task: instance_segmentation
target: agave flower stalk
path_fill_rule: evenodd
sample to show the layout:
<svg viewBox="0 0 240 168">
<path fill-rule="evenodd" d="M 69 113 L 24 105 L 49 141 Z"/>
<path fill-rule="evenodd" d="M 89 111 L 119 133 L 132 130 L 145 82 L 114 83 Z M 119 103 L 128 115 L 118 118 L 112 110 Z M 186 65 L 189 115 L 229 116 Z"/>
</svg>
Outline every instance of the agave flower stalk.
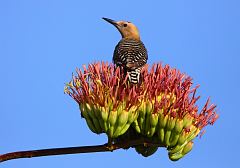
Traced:
<svg viewBox="0 0 240 168">
<path fill-rule="evenodd" d="M 106 133 L 110 139 L 125 141 L 129 138 L 145 138 L 151 141 L 159 143 L 169 151 L 169 158 L 174 161 L 179 159 L 191 151 L 193 145 L 192 141 L 206 125 L 214 123 L 218 117 L 215 111 L 216 106 L 210 103 L 209 98 L 200 113 L 196 103 L 200 96 L 196 96 L 196 91 L 199 86 L 192 87 L 192 79 L 179 71 L 167 65 L 155 64 L 149 70 L 148 65 L 144 67 L 141 74 L 142 78 L 141 83 L 137 85 L 129 84 L 128 77 L 123 74 L 121 69 L 114 66 L 114 65 L 102 62 L 100 63 L 89 64 L 88 67 L 83 66 L 83 70 L 77 69 L 77 75 L 73 76 L 72 81 L 67 84 L 65 88 L 65 93 L 69 94 L 79 105 L 82 116 L 84 117 L 91 131 L 98 134 L 102 133 Z M 149 156 L 157 151 L 158 146 L 153 146 L 149 147 L 143 143 L 143 145 L 133 146 L 137 152 L 145 156 Z"/>
</svg>

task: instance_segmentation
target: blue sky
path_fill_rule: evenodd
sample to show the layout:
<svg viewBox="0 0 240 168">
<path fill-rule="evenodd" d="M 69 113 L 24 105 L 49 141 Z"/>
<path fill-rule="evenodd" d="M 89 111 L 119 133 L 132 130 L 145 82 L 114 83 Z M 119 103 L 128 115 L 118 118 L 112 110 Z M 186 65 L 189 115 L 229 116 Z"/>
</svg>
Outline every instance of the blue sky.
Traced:
<svg viewBox="0 0 240 168">
<path fill-rule="evenodd" d="M 228 167 L 236 167 L 240 165 L 238 161 L 239 151 L 239 139 L 238 126 L 240 115 L 239 110 L 240 78 L 239 80 L 240 54 L 240 13 L 239 9 L 240 3 L 236 0 L 208 0 L 194 1 L 190 0 L 150 1 L 86 1 L 38 0 L 34 1 L 26 0 L 1 0 L 0 5 L 0 86 L 1 90 L 0 99 L 0 126 L 1 130 L 0 153 L 22 150 L 102 144 L 106 142 L 106 135 L 94 135 L 88 129 L 84 120 L 80 118 L 77 104 L 69 97 L 63 94 L 64 83 L 68 82 L 76 68 L 97 60 L 111 61 L 113 50 L 120 37 L 115 28 L 100 18 L 107 17 L 118 20 L 126 20 L 131 21 L 137 25 L 140 31 L 142 39 L 149 51 L 149 63 L 162 62 L 178 69 L 192 77 L 195 85 L 200 84 L 201 86 L 197 93 L 202 96 L 198 106 L 202 105 L 209 95 L 213 103 L 217 104 L 220 118 L 213 127 L 207 127 L 207 132 L 201 139 L 197 138 L 193 150 L 186 156 L 178 162 L 169 161 L 166 149 L 161 149 L 151 157 L 144 158 L 131 149 L 127 151 L 121 150 L 112 152 L 69 155 L 14 160 L 0 164 L 2 168 L 29 168 L 56 167 L 60 168 L 77 167 L 123 167 L 135 166 L 139 168 L 148 166 L 173 168 Z"/>
</svg>

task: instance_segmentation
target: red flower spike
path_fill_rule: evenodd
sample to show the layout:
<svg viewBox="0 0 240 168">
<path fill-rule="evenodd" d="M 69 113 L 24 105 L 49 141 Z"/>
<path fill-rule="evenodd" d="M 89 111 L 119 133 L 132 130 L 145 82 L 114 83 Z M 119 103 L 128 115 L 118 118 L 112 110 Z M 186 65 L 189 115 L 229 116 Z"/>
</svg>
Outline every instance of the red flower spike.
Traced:
<svg viewBox="0 0 240 168">
<path fill-rule="evenodd" d="M 199 86 L 192 87 L 193 83 L 191 77 L 187 76 L 176 69 L 171 68 L 169 65 L 155 64 L 151 67 L 147 65 L 142 69 L 141 74 L 142 83 L 135 85 L 128 83 L 128 75 L 124 75 L 122 68 L 116 67 L 112 64 L 101 62 L 90 64 L 87 67 L 83 64 L 83 70 L 77 69 L 77 75 L 73 77 L 71 82 L 67 84 L 64 90 L 68 94 L 80 105 L 81 112 L 86 120 L 88 125 L 93 132 L 98 133 L 106 133 L 109 137 L 114 139 L 123 134 L 131 127 L 143 137 L 155 142 L 158 138 L 162 146 L 166 146 L 169 151 L 169 158 L 172 160 L 177 160 L 184 156 L 188 150 L 187 143 L 192 148 L 192 141 L 205 126 L 214 124 L 218 117 L 215 111 L 216 106 L 210 103 L 210 99 L 208 99 L 200 113 L 198 113 L 198 107 L 196 104 L 200 97 L 195 95 Z M 128 138 L 132 136 L 137 137 L 135 135 L 127 135 Z M 108 120 L 109 115 L 111 119 Z"/>
</svg>

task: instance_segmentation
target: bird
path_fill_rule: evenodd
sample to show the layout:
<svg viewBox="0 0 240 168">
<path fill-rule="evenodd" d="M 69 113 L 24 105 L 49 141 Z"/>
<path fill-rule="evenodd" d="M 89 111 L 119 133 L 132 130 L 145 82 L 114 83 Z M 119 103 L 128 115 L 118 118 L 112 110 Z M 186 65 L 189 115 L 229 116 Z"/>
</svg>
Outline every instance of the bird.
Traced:
<svg viewBox="0 0 240 168">
<path fill-rule="evenodd" d="M 141 70 L 145 64 L 146 64 L 148 59 L 148 55 L 147 50 L 143 42 L 141 41 L 139 32 L 137 27 L 132 23 L 128 21 L 117 21 L 107 18 L 103 17 L 102 19 L 103 19 L 117 28 L 117 29 L 120 33 L 122 37 L 123 38 L 119 41 L 114 50 L 113 57 L 113 62 L 118 68 L 118 66 L 123 68 L 125 75 L 128 74 L 129 79 L 130 83 L 135 84 L 136 84 L 140 83 L 141 77 Z"/>
</svg>

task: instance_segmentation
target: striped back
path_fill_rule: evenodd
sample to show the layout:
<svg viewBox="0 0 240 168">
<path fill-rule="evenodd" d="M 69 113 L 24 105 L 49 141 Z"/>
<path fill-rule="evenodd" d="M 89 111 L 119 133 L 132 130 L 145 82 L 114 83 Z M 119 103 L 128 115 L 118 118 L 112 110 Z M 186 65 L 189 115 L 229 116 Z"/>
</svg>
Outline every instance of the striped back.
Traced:
<svg viewBox="0 0 240 168">
<path fill-rule="evenodd" d="M 146 63 L 148 58 L 147 51 L 143 43 L 140 41 L 135 40 L 131 39 L 125 39 L 123 38 L 117 45 L 115 48 L 113 57 L 113 61 L 117 66 L 121 66 L 125 69 L 129 76 L 130 82 L 134 83 L 138 83 L 140 79 L 140 75 L 141 69 Z"/>
<path fill-rule="evenodd" d="M 135 69 L 139 67 L 141 67 L 146 64 L 148 58 L 147 51 L 144 45 L 141 41 L 138 41 L 130 39 L 122 39 L 117 45 L 115 48 L 113 58 L 113 62 L 118 66 L 122 66 L 128 69 Z M 127 65 L 134 65 L 133 67 L 129 66 Z"/>
</svg>

